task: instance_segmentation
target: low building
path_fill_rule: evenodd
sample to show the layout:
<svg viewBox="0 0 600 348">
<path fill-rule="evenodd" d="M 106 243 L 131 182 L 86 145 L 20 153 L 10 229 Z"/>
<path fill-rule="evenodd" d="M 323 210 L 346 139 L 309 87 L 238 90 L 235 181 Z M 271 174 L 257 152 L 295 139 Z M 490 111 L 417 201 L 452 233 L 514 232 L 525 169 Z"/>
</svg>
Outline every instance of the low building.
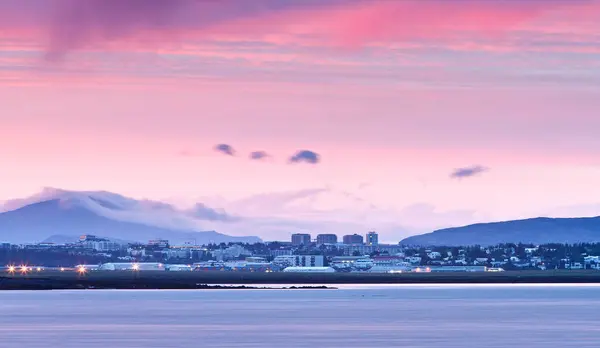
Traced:
<svg viewBox="0 0 600 348">
<path fill-rule="evenodd" d="M 98 270 L 117 271 L 165 271 L 165 266 L 161 263 L 105 263 L 100 266 Z"/>
<path fill-rule="evenodd" d="M 111 241 L 105 238 L 99 238 L 94 236 L 88 235 L 80 237 L 80 245 L 84 248 L 93 250 L 97 252 L 104 252 L 117 251 L 122 248 L 121 244 Z"/>
<path fill-rule="evenodd" d="M 274 259 L 273 262 L 274 265 L 282 266 L 305 267 L 320 267 L 324 266 L 324 255 L 285 255 L 283 256 L 279 256 Z"/>
<path fill-rule="evenodd" d="M 184 271 L 191 272 L 193 269 L 191 265 L 173 264 L 168 264 L 170 265 L 165 265 L 165 270 L 168 271 L 176 272 L 180 272 Z"/>
<path fill-rule="evenodd" d="M 283 272 L 288 272 L 307 273 L 334 273 L 335 271 L 333 268 L 329 267 L 288 267 L 283 270 Z"/>
<path fill-rule="evenodd" d="M 277 256 L 292 255 L 293 253 L 294 252 L 290 249 L 277 249 L 273 250 L 270 250 L 269 252 L 270 256 L 277 257 Z"/>
<path fill-rule="evenodd" d="M 149 240 L 148 244 L 147 245 L 148 247 L 152 247 L 161 249 L 165 248 L 169 248 L 169 241 L 165 239 L 156 239 L 154 240 Z"/>
<path fill-rule="evenodd" d="M 218 249 L 211 252 L 212 256 L 218 261 L 224 261 L 236 259 L 242 256 L 251 256 L 252 252 L 248 250 L 241 245 L 235 244 L 223 249 Z"/>
<path fill-rule="evenodd" d="M 342 246 L 344 254 L 345 255 L 351 256 L 357 253 L 361 255 L 367 255 L 371 254 L 375 252 L 388 254 L 391 255 L 402 253 L 403 249 L 400 245 L 393 245 L 383 244 L 375 245 L 353 244 L 345 244 Z"/>
</svg>

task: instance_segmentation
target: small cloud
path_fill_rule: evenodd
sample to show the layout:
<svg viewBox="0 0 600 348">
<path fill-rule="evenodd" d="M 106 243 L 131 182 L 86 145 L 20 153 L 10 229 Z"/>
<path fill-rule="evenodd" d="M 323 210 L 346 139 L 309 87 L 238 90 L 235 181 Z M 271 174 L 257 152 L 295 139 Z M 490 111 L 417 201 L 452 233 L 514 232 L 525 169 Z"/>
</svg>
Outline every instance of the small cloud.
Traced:
<svg viewBox="0 0 600 348">
<path fill-rule="evenodd" d="M 478 165 L 476 166 L 475 166 L 460 168 L 455 169 L 451 174 L 450 177 L 454 179 L 459 179 L 472 177 L 480 174 L 484 172 L 488 171 L 488 168 Z"/>
<path fill-rule="evenodd" d="M 250 153 L 249 158 L 252 160 L 262 160 L 271 157 L 267 152 L 263 151 L 255 151 Z"/>
<path fill-rule="evenodd" d="M 227 144 L 219 144 L 214 147 L 214 150 L 223 154 L 230 156 L 235 156 L 235 151 L 232 146 L 231 146 Z"/>
<path fill-rule="evenodd" d="M 294 156 L 290 157 L 289 161 L 292 163 L 298 163 L 303 162 L 312 164 L 316 164 L 320 162 L 320 155 L 312 151 L 308 150 L 302 150 L 297 152 Z"/>
</svg>

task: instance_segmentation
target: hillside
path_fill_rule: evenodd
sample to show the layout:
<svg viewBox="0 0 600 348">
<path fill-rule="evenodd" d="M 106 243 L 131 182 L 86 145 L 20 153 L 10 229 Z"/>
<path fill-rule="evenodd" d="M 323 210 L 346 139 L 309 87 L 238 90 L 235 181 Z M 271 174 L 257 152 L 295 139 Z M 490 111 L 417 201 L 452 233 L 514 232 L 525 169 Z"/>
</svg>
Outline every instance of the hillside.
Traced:
<svg viewBox="0 0 600 348">
<path fill-rule="evenodd" d="M 188 242 L 200 244 L 228 242 L 256 242 L 261 240 L 257 237 L 235 237 L 222 234 L 212 231 L 196 232 L 192 230 L 183 230 L 171 229 L 134 222 L 115 220 L 98 214 L 82 205 L 74 204 L 67 204 L 59 199 L 55 199 L 27 205 L 18 209 L 6 212 L 0 214 L 0 240 L 13 243 L 26 243 L 41 242 L 52 236 L 59 235 L 63 238 L 76 237 L 83 234 L 93 234 L 108 238 L 143 242 L 157 238 L 169 239 L 173 245 Z"/>
<path fill-rule="evenodd" d="M 539 244 L 556 242 L 556 243 L 600 242 L 600 217 L 586 218 L 541 218 L 477 224 L 461 227 L 442 229 L 430 233 L 409 237 L 400 242 L 404 245 L 413 245 L 436 246 L 442 245 L 451 246 L 474 245 L 493 245 L 501 243 L 528 243 Z"/>
</svg>

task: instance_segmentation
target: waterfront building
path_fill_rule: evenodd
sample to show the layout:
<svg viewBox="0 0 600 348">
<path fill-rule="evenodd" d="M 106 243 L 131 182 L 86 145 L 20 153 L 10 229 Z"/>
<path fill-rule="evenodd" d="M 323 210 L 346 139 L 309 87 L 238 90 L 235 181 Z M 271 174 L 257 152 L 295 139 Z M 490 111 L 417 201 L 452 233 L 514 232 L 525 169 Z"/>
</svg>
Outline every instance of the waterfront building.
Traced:
<svg viewBox="0 0 600 348">
<path fill-rule="evenodd" d="M 378 245 L 378 235 L 376 232 L 372 231 L 370 232 L 368 232 L 366 236 L 366 244 L 371 246 Z"/>
<path fill-rule="evenodd" d="M 312 235 L 308 234 L 296 233 L 298 234 L 292 234 L 291 239 L 292 245 L 296 246 L 305 245 L 310 245 L 311 241 L 311 236 Z"/>
<path fill-rule="evenodd" d="M 307 273 L 334 273 L 335 271 L 333 268 L 329 267 L 288 267 L 283 270 L 283 272 L 288 272 Z"/>
<path fill-rule="evenodd" d="M 301 267 L 320 267 L 324 266 L 324 255 L 281 255 L 283 256 L 278 256 L 273 260 L 273 264 L 284 267 L 286 266 Z"/>
<path fill-rule="evenodd" d="M 337 242 L 337 235 L 333 234 L 319 234 L 316 239 L 316 243 L 320 245 L 325 244 L 336 244 Z"/>
<path fill-rule="evenodd" d="M 191 265 L 173 264 L 168 264 L 170 265 L 165 265 L 165 271 L 180 272 L 184 271 L 182 272 L 188 271 L 186 272 L 191 272 L 193 269 Z"/>
<path fill-rule="evenodd" d="M 362 236 L 357 234 L 352 234 L 354 235 L 345 235 L 343 238 L 343 244 L 348 245 L 363 244 L 363 238 Z"/>
<path fill-rule="evenodd" d="M 165 266 L 161 263 L 105 263 L 100 266 L 98 270 L 122 271 L 151 271 L 149 270 L 158 271 L 165 271 Z"/>
<path fill-rule="evenodd" d="M 214 261 L 209 261 L 197 263 L 192 264 L 195 271 L 224 271 L 225 269 L 225 264 L 222 262 L 216 261 L 212 260 Z"/>
</svg>

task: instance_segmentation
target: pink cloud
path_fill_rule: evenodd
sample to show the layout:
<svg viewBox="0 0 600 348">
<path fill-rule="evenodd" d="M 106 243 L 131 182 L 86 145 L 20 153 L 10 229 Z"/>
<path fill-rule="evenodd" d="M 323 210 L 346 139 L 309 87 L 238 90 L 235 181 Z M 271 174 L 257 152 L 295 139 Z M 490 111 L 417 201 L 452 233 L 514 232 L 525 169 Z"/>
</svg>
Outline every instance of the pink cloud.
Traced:
<svg viewBox="0 0 600 348">
<path fill-rule="evenodd" d="M 9 0 L 0 5 L 0 35 L 4 37 L 26 37 L 45 45 L 48 58 L 60 58 L 71 50 L 103 47 L 110 43 L 121 42 L 145 46 L 159 47 L 165 43 L 201 39 L 259 40 L 290 44 L 324 44 L 339 47 L 355 47 L 377 42 L 404 41 L 424 39 L 444 40 L 483 35 L 493 37 L 537 19 L 557 9 L 568 12 L 571 23 L 577 16 L 600 10 L 596 1 L 564 0 L 549 1 L 533 0 L 511 1 L 490 0 L 486 1 L 464 0 L 425 1 L 417 0 L 390 1 L 380 0 L 255 0 L 251 1 L 239 0 L 171 0 L 167 1 L 157 0 L 30 0 L 27 7 L 14 0 Z M 576 12 L 575 8 L 586 8 Z"/>
</svg>

